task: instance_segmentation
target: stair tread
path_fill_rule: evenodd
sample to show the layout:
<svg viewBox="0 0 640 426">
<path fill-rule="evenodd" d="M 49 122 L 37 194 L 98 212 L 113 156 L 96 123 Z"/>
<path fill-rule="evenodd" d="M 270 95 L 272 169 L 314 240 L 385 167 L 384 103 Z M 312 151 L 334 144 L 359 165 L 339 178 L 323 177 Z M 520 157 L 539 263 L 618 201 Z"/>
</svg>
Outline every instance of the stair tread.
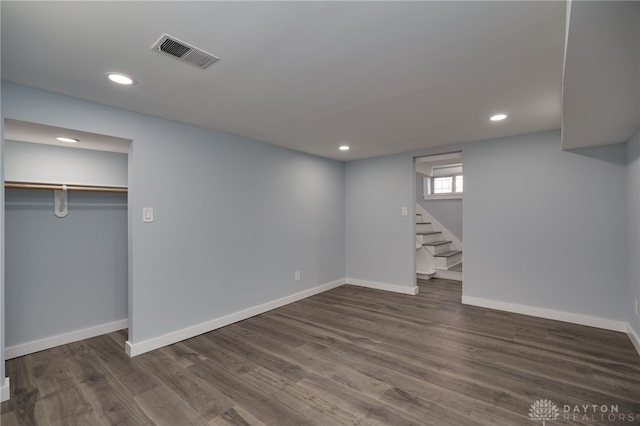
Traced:
<svg viewBox="0 0 640 426">
<path fill-rule="evenodd" d="M 452 241 L 448 241 L 446 240 L 444 241 L 436 241 L 427 243 L 423 243 L 423 246 L 436 246 L 443 245 L 449 243 L 453 242 Z"/>
<path fill-rule="evenodd" d="M 429 232 L 417 232 L 416 235 L 427 235 L 440 234 L 443 232 L 437 231 L 431 231 Z"/>
<path fill-rule="evenodd" d="M 462 253 L 462 251 L 456 250 L 450 250 L 452 251 L 442 252 L 444 253 L 435 254 L 434 257 L 451 257 L 458 254 Z"/>
</svg>

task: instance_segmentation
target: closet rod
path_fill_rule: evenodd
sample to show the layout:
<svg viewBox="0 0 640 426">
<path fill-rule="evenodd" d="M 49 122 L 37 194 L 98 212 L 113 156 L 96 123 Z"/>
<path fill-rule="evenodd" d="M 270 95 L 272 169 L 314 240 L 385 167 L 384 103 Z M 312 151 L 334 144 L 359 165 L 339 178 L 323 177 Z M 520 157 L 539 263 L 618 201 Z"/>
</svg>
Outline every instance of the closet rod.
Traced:
<svg viewBox="0 0 640 426">
<path fill-rule="evenodd" d="M 5 188 L 18 189 L 52 190 L 62 190 L 63 186 L 59 184 L 35 184 L 29 183 L 9 182 L 5 182 Z M 72 185 L 67 185 L 67 191 L 87 191 L 98 192 L 121 193 L 127 193 L 129 188 L 115 187 L 91 186 Z"/>
</svg>

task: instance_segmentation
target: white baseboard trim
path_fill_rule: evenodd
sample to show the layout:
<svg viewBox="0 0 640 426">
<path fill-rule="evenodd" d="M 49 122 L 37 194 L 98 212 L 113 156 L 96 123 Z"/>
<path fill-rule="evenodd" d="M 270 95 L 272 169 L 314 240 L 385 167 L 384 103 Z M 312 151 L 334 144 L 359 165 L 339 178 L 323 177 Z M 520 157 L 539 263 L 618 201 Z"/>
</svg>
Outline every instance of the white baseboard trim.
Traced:
<svg viewBox="0 0 640 426">
<path fill-rule="evenodd" d="M 639 355 L 640 355 L 640 336 L 637 335 L 631 325 L 627 323 L 627 327 L 626 331 L 632 343 Z"/>
<path fill-rule="evenodd" d="M 436 273 L 434 276 L 435 278 L 439 278 L 458 281 L 462 281 L 463 279 L 462 272 L 458 271 L 451 271 L 443 269 L 436 269 Z"/>
<path fill-rule="evenodd" d="M 554 310 L 523 305 L 486 299 L 462 295 L 462 302 L 463 304 L 481 307 L 520 314 L 560 321 L 620 332 L 627 332 L 627 323 L 619 321 Z"/>
<path fill-rule="evenodd" d="M 4 386 L 0 387 L 0 402 L 2 402 L 6 401 L 10 399 L 10 379 L 11 378 L 7 377 L 5 379 Z"/>
<path fill-rule="evenodd" d="M 417 295 L 419 291 L 419 286 L 410 287 L 402 286 L 398 285 L 365 280 L 350 278 L 346 278 L 346 284 L 387 291 L 411 295 Z"/>
<path fill-rule="evenodd" d="M 279 299 L 250 308 L 219 318 L 190 327 L 137 343 L 126 342 L 125 347 L 126 353 L 132 357 L 184 340 L 191 338 L 260 314 L 335 288 L 345 284 L 345 280 L 341 279 L 336 281 L 328 283 Z"/>
<path fill-rule="evenodd" d="M 5 358 L 6 360 L 33 353 L 58 346 L 101 335 L 128 328 L 128 319 L 117 321 L 76 331 L 22 344 L 17 345 L 5 348 Z"/>
</svg>

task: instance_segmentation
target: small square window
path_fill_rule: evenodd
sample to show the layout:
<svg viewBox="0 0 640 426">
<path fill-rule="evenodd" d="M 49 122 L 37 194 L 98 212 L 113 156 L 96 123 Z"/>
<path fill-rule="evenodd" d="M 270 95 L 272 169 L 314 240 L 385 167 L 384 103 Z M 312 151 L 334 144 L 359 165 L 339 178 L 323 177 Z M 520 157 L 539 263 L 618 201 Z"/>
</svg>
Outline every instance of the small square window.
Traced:
<svg viewBox="0 0 640 426">
<path fill-rule="evenodd" d="M 424 188 L 423 186 L 424 196 L 426 197 L 430 195 L 454 195 L 458 196 L 462 194 L 463 190 L 463 175 L 453 175 L 451 176 L 427 177 L 423 179 Z"/>
<path fill-rule="evenodd" d="M 438 178 L 434 178 L 434 194 L 438 194 L 451 193 L 452 191 L 453 181 L 452 177 L 440 177 Z"/>
</svg>

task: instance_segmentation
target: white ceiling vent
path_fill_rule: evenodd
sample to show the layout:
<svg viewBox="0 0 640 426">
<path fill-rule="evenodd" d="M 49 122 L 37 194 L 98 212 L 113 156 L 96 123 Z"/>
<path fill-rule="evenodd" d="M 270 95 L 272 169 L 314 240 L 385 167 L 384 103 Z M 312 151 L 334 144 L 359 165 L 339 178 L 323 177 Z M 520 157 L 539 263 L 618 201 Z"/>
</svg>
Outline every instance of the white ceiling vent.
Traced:
<svg viewBox="0 0 640 426">
<path fill-rule="evenodd" d="M 164 54 L 169 55 L 184 62 L 188 63 L 202 69 L 206 69 L 210 65 L 219 60 L 219 58 L 204 51 L 179 40 L 169 35 L 165 34 L 152 46 L 152 49 Z"/>
</svg>

